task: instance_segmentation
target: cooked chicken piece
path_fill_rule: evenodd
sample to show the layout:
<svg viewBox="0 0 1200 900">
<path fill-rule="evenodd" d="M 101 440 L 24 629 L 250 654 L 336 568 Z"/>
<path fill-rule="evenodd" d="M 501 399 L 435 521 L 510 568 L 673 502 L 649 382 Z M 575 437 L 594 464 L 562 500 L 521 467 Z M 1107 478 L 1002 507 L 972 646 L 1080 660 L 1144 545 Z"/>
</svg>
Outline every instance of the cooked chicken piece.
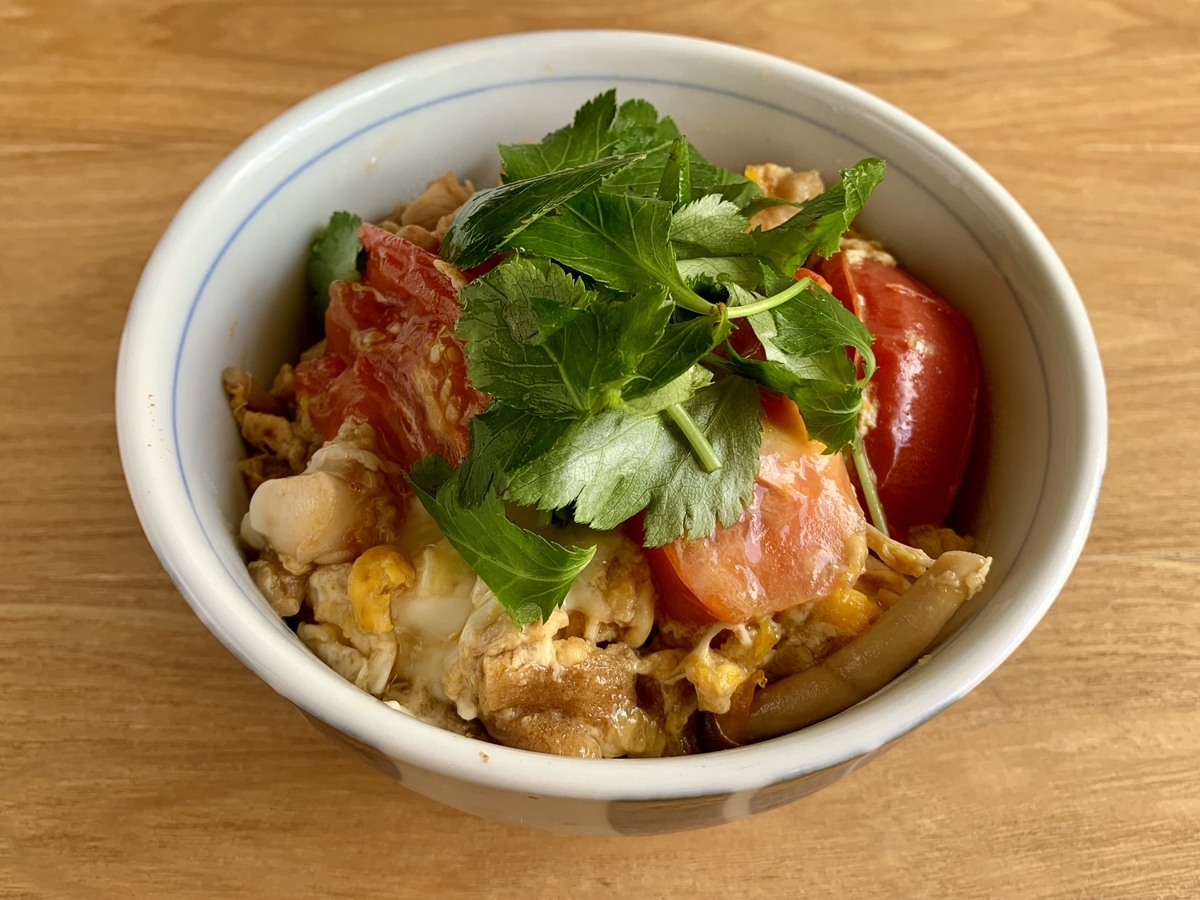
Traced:
<svg viewBox="0 0 1200 900">
<path fill-rule="evenodd" d="M 341 641 L 342 633 L 336 625 L 327 624 L 303 623 L 298 624 L 297 633 L 302 642 L 324 663 L 344 679 L 365 690 L 369 681 L 368 670 L 368 658 L 352 646 Z"/>
<path fill-rule="evenodd" d="M 293 470 L 289 462 L 271 453 L 260 453 L 242 460 L 238 464 L 238 469 L 242 476 L 248 496 L 252 496 L 259 486 L 266 481 L 273 479 L 287 477 L 293 475 Z"/>
<path fill-rule="evenodd" d="M 250 562 L 248 568 L 254 582 L 276 613 L 282 617 L 289 617 L 297 614 L 307 593 L 308 575 L 294 575 L 284 567 L 277 554 L 267 549 L 258 560 Z"/>
<path fill-rule="evenodd" d="M 360 525 L 369 517 L 368 505 L 365 498 L 340 477 L 321 472 L 270 480 L 261 485 L 252 497 L 245 521 L 251 532 L 261 536 L 262 541 L 287 562 L 292 570 L 311 564 L 325 565 L 353 560 L 366 542 L 361 538 Z"/>
<path fill-rule="evenodd" d="M 436 253 L 440 245 L 440 236 L 419 225 L 398 225 L 395 221 L 387 220 L 380 225 L 386 230 L 432 253 Z"/>
<path fill-rule="evenodd" d="M 417 226 L 434 235 L 439 243 L 450 223 L 441 221 L 446 217 L 453 215 L 471 195 L 475 190 L 469 179 L 461 184 L 451 171 L 440 178 L 429 181 L 424 191 L 411 202 L 397 206 L 388 220 L 400 226 Z"/>
<path fill-rule="evenodd" d="M 909 540 L 913 546 L 924 551 L 931 557 L 935 559 L 945 552 L 952 551 L 972 551 L 974 547 L 974 539 L 968 536 L 961 536 L 951 529 L 947 528 L 940 528 L 926 525 L 913 527 L 909 532 Z"/>
<path fill-rule="evenodd" d="M 319 566 L 308 579 L 307 600 L 317 624 L 302 623 L 298 630 L 302 640 L 320 657 L 359 687 L 379 697 L 391 681 L 398 654 L 396 634 L 376 634 L 365 631 L 358 625 L 358 615 L 349 593 L 350 563 Z M 366 663 L 361 667 L 355 656 L 333 646 L 334 644 L 356 651 Z M 353 677 L 347 676 L 343 670 L 353 671 Z"/>
<path fill-rule="evenodd" d="M 475 189 L 469 180 L 460 185 L 453 173 L 448 173 L 442 177 L 429 182 L 424 192 L 411 202 L 397 205 L 389 218 L 381 223 L 381 227 L 430 252 L 436 253 L 452 222 L 453 216 Z"/>
<path fill-rule="evenodd" d="M 479 718 L 491 735 L 505 745 L 561 755 L 596 758 L 642 753 L 652 746 L 661 728 L 638 704 L 636 682 L 641 662 L 635 650 L 620 641 L 601 648 L 579 637 L 555 638 L 569 623 L 569 616 L 560 606 L 544 621 L 518 628 L 482 582 L 477 583 L 473 599 L 476 606 L 462 633 L 457 660 L 445 674 L 444 687 L 464 719 Z"/>
<path fill-rule="evenodd" d="M 335 438 L 316 451 L 303 474 L 266 481 L 254 491 L 241 531 L 252 546 L 273 548 L 290 571 L 301 571 L 304 566 L 347 562 L 356 558 L 365 548 L 391 541 L 401 516 L 396 499 L 395 480 L 399 477 L 395 466 L 382 460 L 375 452 L 375 433 L 370 426 L 347 420 Z"/>
<path fill-rule="evenodd" d="M 228 367 L 222 374 L 232 413 L 246 442 L 285 461 L 293 473 L 303 472 L 313 448 L 312 435 L 303 432 L 284 416 L 284 406 L 271 394 L 266 391 L 245 371 Z"/>
<path fill-rule="evenodd" d="M 766 163 L 758 166 L 747 166 L 744 172 L 745 176 L 756 183 L 768 197 L 777 197 L 795 203 L 802 203 L 823 192 L 825 187 L 818 171 L 812 170 L 797 172 L 787 167 Z M 759 212 L 750 219 L 751 228 L 771 229 L 789 220 L 798 210 L 792 206 L 777 206 Z"/>
<path fill-rule="evenodd" d="M 874 556 L 868 556 L 866 568 L 854 588 L 868 597 L 877 605 L 886 610 L 911 587 L 912 579 L 898 572 Z"/>
<path fill-rule="evenodd" d="M 907 545 L 886 535 L 868 523 L 867 528 L 867 542 L 869 549 L 873 552 L 886 564 L 897 572 L 914 577 L 920 577 L 934 562 L 923 550 Z"/>
<path fill-rule="evenodd" d="M 880 243 L 862 236 L 851 230 L 844 234 L 840 240 L 840 249 L 846 256 L 848 262 L 852 265 L 860 262 L 866 258 L 871 258 L 887 266 L 895 268 L 897 263 L 894 257 L 886 251 Z"/>
<path fill-rule="evenodd" d="M 433 230 L 433 234 L 440 243 L 444 238 L 453 222 L 454 217 L 457 212 L 457 208 L 439 218 L 437 225 Z M 473 191 L 470 180 L 464 183 Z"/>
</svg>

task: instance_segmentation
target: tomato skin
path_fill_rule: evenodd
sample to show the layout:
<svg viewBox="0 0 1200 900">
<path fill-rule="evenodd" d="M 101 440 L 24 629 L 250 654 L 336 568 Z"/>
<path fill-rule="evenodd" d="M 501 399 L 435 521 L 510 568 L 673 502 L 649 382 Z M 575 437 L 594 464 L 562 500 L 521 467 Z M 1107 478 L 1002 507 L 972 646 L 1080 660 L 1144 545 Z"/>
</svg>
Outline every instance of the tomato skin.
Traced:
<svg viewBox="0 0 1200 900">
<path fill-rule="evenodd" d="M 740 623 L 849 588 L 860 572 L 865 558 L 865 523 L 841 455 L 825 455 L 821 444 L 808 440 L 793 402 L 778 398 L 779 411 L 766 420 L 753 500 L 740 521 L 729 528 L 719 527 L 711 537 L 691 541 L 681 540 L 645 551 L 659 593 L 661 612 L 671 618 L 689 623 Z"/>
<path fill-rule="evenodd" d="M 878 368 L 871 382 L 877 409 L 876 423 L 865 434 L 865 450 L 876 477 L 878 492 L 894 537 L 904 540 L 913 525 L 940 525 L 949 513 L 965 470 L 973 437 L 980 380 L 978 349 L 970 323 L 931 289 L 903 271 L 871 258 L 838 253 L 819 266 L 842 305 L 856 314 L 875 338 L 873 349 Z"/>
<path fill-rule="evenodd" d="M 429 453 L 438 452 L 456 466 L 468 449 L 470 419 L 485 408 L 488 399 L 468 384 L 463 347 L 453 333 L 459 310 L 455 292 L 447 276 L 434 267 L 437 257 L 379 227 L 364 224 L 359 235 L 369 254 L 362 283 L 334 282 L 325 319 L 326 356 L 297 365 L 295 383 L 298 396 L 307 403 L 310 418 L 328 440 L 333 438 L 346 418 L 355 418 L 373 425 L 385 456 L 406 470 Z"/>
<path fill-rule="evenodd" d="M 674 566 L 667 552 L 660 547 L 643 549 L 658 596 L 658 614 L 677 622 L 698 625 L 710 625 L 717 621 L 711 612 L 700 603 Z M 645 536 L 643 511 L 624 524 L 623 530 L 639 547 L 644 545 Z"/>
</svg>

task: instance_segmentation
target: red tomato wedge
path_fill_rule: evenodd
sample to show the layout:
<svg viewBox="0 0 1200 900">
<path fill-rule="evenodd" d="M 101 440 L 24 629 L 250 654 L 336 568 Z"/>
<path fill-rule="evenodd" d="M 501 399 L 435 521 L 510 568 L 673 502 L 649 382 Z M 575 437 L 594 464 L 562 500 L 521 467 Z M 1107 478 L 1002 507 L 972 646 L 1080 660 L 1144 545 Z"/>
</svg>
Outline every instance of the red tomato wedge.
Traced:
<svg viewBox="0 0 1200 900">
<path fill-rule="evenodd" d="M 431 452 L 440 453 L 456 466 L 468 449 L 470 419 L 485 408 L 488 399 L 468 384 L 463 347 L 453 333 L 459 310 L 454 288 L 447 276 L 435 267 L 436 256 L 374 225 L 363 224 L 359 237 L 369 253 L 362 283 L 334 282 L 325 321 L 327 343 L 326 356 L 297 365 L 295 383 L 298 396 L 307 400 L 310 418 L 328 440 L 334 437 L 345 419 L 353 417 L 373 425 L 385 456 L 406 469 Z"/>
<path fill-rule="evenodd" d="M 876 477 L 878 492 L 894 537 L 904 540 L 913 525 L 940 525 L 949 513 L 966 467 L 972 441 L 980 379 L 978 350 L 970 323 L 931 289 L 902 270 L 871 257 L 838 253 L 819 266 L 834 294 L 875 336 L 873 349 L 878 367 L 869 388 L 877 405 L 875 422 L 865 435 L 865 450 Z"/>
<path fill-rule="evenodd" d="M 767 413 L 753 500 L 740 522 L 728 528 L 719 527 L 711 537 L 691 541 L 679 540 L 663 547 L 646 550 L 664 615 L 682 622 L 737 624 L 848 588 L 861 570 L 866 552 L 864 519 L 841 455 L 824 455 L 822 444 L 809 440 L 793 401 L 780 397 L 763 397 Z"/>
</svg>

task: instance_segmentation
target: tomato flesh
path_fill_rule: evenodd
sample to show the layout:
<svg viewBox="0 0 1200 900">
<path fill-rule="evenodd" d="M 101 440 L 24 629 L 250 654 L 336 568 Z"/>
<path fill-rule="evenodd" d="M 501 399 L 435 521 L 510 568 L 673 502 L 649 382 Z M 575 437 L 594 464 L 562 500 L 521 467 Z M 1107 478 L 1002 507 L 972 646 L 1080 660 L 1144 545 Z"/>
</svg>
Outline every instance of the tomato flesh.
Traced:
<svg viewBox="0 0 1200 900">
<path fill-rule="evenodd" d="M 682 622 L 738 624 L 847 589 L 861 572 L 866 552 L 864 519 L 841 455 L 824 455 L 822 444 L 808 439 L 794 404 L 785 398 L 773 398 L 764 426 L 759 473 L 755 479 L 754 496 L 740 521 L 729 528 L 719 527 L 711 537 L 689 541 L 680 539 L 663 547 L 646 550 L 664 615 Z"/>
<path fill-rule="evenodd" d="M 875 423 L 865 434 L 865 449 L 876 478 L 878 492 L 893 535 L 903 541 L 913 525 L 940 525 L 949 513 L 965 470 L 973 437 L 980 378 L 978 350 L 970 323 L 931 289 L 907 273 L 871 257 L 837 253 L 819 267 L 836 296 L 874 335 L 873 351 L 878 366 L 871 387 L 876 405 Z"/>
<path fill-rule="evenodd" d="M 375 429 L 384 456 L 406 469 L 429 453 L 438 452 L 456 466 L 468 449 L 470 419 L 485 408 L 488 398 L 469 385 L 462 345 L 453 333 L 459 310 L 455 291 L 448 277 L 435 267 L 436 256 L 380 228 L 364 223 L 359 237 L 369 253 L 362 283 L 334 282 L 325 319 L 326 356 L 298 364 L 294 381 L 298 395 L 307 402 L 311 420 L 328 440 L 333 438 L 348 417 L 367 422 Z"/>
</svg>

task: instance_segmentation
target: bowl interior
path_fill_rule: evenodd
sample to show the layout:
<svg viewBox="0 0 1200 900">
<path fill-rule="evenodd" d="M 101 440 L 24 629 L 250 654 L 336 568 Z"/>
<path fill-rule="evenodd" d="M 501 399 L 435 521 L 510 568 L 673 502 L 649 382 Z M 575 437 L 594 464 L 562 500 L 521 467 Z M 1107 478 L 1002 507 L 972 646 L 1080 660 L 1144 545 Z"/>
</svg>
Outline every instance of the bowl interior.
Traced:
<svg viewBox="0 0 1200 900">
<path fill-rule="evenodd" d="M 644 97 L 671 116 L 708 159 L 733 169 L 764 161 L 820 170 L 827 180 L 865 155 L 887 159 L 889 173 L 859 220 L 862 227 L 970 318 L 979 339 L 989 403 L 961 521 L 995 563 L 977 614 L 927 662 L 855 709 L 793 736 L 743 751 L 743 778 L 760 782 L 821 767 L 880 746 L 967 691 L 1016 646 L 1048 605 L 1076 555 L 1096 493 L 1079 465 L 1097 431 L 1078 357 L 1088 350 L 1081 307 L 1052 252 L 1013 202 L 962 155 L 900 113 L 844 84 L 782 61 L 721 45 L 658 36 L 595 34 L 556 39 L 534 35 L 449 48 L 383 67 L 311 99 L 248 141 L 193 196 L 168 233 L 143 277 L 124 341 L 120 390 L 123 455 L 146 531 L 181 589 L 213 630 L 266 680 L 315 715 L 401 759 L 412 757 L 411 737 L 424 727 L 393 712 L 324 671 L 266 605 L 248 577 L 235 535 L 247 501 L 235 465 L 244 452 L 221 390 L 220 369 L 237 364 L 268 384 L 281 363 L 295 359 L 304 339 L 303 267 L 309 242 L 333 210 L 347 209 L 376 220 L 449 169 L 486 187 L 498 177 L 497 143 L 535 139 L 565 123 L 584 100 L 615 85 L 621 98 Z M 656 786 L 630 787 L 633 793 L 687 792 L 709 773 L 681 768 Z M 445 769 L 476 778 L 456 761 L 421 757 Z M 255 645 L 268 630 L 280 639 L 269 651 Z M 765 752 L 789 741 L 786 762 Z M 423 732 L 433 742 L 467 740 Z"/>
</svg>

